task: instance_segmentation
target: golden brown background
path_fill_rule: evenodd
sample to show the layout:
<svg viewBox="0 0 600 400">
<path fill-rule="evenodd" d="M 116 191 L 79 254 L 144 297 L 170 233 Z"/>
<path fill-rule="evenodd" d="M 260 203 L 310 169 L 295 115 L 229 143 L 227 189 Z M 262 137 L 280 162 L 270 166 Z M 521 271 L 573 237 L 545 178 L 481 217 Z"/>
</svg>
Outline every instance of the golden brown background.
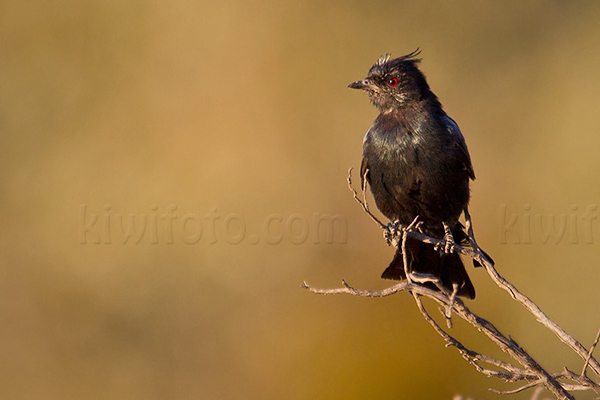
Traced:
<svg viewBox="0 0 600 400">
<path fill-rule="evenodd" d="M 379 231 L 352 199 L 345 182 L 347 167 L 359 167 L 362 137 L 377 113 L 364 94 L 346 89 L 347 84 L 364 76 L 372 63 L 386 51 L 398 56 L 421 47 L 425 74 L 450 115 L 458 121 L 469 145 L 478 180 L 473 184 L 471 208 L 479 241 L 495 259 L 499 270 L 577 338 L 588 346 L 599 327 L 600 232 L 598 219 L 593 222 L 593 244 L 585 243 L 581 215 L 600 200 L 600 3 L 592 2 L 528 1 L 437 2 L 155 1 L 67 1 L 0 2 L 0 192 L 0 399 L 450 399 L 457 393 L 476 398 L 501 398 L 486 389 L 514 387 L 483 377 L 444 344 L 420 316 L 408 294 L 377 300 L 312 295 L 299 287 L 303 280 L 320 287 L 338 287 L 341 277 L 362 288 L 381 288 L 390 283 L 377 278 L 392 256 Z M 468 305 L 514 338 L 552 371 L 567 365 L 578 372 L 582 362 L 491 282 L 482 270 L 469 269 L 479 297 Z M 292 214 L 342 214 L 348 222 L 348 244 L 291 243 L 286 236 L 278 245 L 248 242 L 269 214 L 281 214 L 284 222 L 271 225 L 276 234 Z M 576 215 L 579 235 L 573 244 L 568 231 L 559 243 L 541 243 L 541 235 L 532 223 L 531 244 L 515 243 L 528 203 L 532 213 Z M 175 227 L 188 212 L 202 217 L 217 207 L 217 243 L 210 243 L 207 223 L 198 244 L 184 244 L 176 227 L 174 244 L 166 244 L 161 216 L 169 205 L 178 205 Z M 158 245 L 146 235 L 138 244 L 121 242 L 114 218 L 117 214 L 158 215 Z M 112 217 L 112 244 L 79 244 L 79 213 L 81 204 L 100 217 L 93 230 L 101 233 L 104 213 Z M 238 245 L 229 244 L 222 231 L 225 216 L 238 213 L 246 223 L 246 238 Z M 497 354 L 487 340 L 457 321 L 454 334 L 476 349 Z M 501 205 L 519 217 L 505 244 L 501 241 Z M 511 398 L 530 398 L 529 392 Z"/>
</svg>

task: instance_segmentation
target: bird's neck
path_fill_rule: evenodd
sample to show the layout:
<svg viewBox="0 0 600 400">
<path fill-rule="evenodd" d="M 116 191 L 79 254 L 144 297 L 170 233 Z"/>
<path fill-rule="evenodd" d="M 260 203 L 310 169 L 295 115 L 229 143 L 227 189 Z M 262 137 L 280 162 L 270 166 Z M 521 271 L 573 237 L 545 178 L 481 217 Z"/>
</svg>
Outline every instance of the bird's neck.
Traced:
<svg viewBox="0 0 600 400">
<path fill-rule="evenodd" d="M 424 132 L 431 130 L 431 124 L 435 124 L 436 119 L 431 117 L 446 115 L 440 105 L 436 98 L 434 102 L 429 99 L 423 101 L 407 104 L 381 111 L 374 124 L 376 133 L 377 131 L 383 136 L 387 136 L 392 135 L 398 138 L 414 138 L 422 136 Z"/>
<path fill-rule="evenodd" d="M 440 115 L 445 114 L 439 102 L 435 96 L 431 98 L 422 99 L 419 101 L 412 101 L 407 103 L 395 105 L 386 109 L 380 110 L 379 118 L 385 120 L 394 120 L 399 122 L 406 121 L 419 121 L 423 115 Z"/>
<path fill-rule="evenodd" d="M 379 107 L 380 114 L 393 116 L 400 114 L 406 115 L 406 116 L 422 112 L 433 114 L 443 113 L 442 106 L 438 99 L 431 91 L 428 91 L 417 98 L 409 98 L 402 102 L 387 103 L 383 107 Z"/>
</svg>

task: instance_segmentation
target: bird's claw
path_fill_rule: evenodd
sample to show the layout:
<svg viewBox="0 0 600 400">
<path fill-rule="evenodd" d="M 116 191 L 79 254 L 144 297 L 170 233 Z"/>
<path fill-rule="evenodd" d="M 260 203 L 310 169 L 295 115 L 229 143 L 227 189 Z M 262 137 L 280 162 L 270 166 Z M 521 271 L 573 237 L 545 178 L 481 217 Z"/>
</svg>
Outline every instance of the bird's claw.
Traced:
<svg viewBox="0 0 600 400">
<path fill-rule="evenodd" d="M 399 243 L 401 235 L 402 228 L 400 222 L 398 220 L 389 223 L 383 233 L 384 238 L 389 246 L 397 247 Z"/>
<path fill-rule="evenodd" d="M 433 248 L 443 254 L 447 254 L 454 253 L 454 248 L 455 242 L 452 233 L 447 225 L 444 223 L 445 234 L 442 240 Z"/>
</svg>

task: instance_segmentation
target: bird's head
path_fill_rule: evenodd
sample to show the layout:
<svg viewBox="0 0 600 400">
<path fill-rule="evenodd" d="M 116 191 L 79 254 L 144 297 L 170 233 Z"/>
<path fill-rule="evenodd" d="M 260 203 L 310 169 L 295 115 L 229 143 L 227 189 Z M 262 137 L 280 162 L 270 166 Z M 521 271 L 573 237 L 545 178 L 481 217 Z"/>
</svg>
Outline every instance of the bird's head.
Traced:
<svg viewBox="0 0 600 400">
<path fill-rule="evenodd" d="M 414 101 L 418 101 L 432 95 L 423 73 L 418 69 L 417 64 L 422 60 L 416 57 L 420 54 L 419 48 L 413 52 L 404 56 L 392 59 L 389 54 L 383 56 L 371 67 L 366 78 L 352 83 L 348 87 L 355 89 L 361 89 L 366 91 L 369 95 L 371 102 L 382 112 L 392 109 L 401 107 Z"/>
</svg>

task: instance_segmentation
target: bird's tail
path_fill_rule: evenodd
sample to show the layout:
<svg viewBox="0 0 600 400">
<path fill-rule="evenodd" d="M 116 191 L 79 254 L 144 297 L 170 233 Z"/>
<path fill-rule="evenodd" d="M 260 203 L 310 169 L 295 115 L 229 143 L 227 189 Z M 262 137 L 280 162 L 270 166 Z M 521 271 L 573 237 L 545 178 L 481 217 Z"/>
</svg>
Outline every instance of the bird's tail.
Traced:
<svg viewBox="0 0 600 400">
<path fill-rule="evenodd" d="M 429 274 L 438 279 L 442 285 L 451 293 L 455 283 L 459 289 L 457 295 L 471 299 L 475 299 L 475 290 L 466 271 L 463 263 L 459 255 L 455 253 L 443 254 L 434 249 L 433 245 L 424 243 L 415 239 L 407 238 L 406 244 L 407 258 L 409 265 L 409 270 L 414 273 Z M 394 258 L 382 275 L 384 279 L 402 280 L 406 279 L 402 252 L 400 248 L 396 252 Z M 434 290 L 440 290 L 434 283 L 427 282 L 425 286 Z"/>
</svg>

